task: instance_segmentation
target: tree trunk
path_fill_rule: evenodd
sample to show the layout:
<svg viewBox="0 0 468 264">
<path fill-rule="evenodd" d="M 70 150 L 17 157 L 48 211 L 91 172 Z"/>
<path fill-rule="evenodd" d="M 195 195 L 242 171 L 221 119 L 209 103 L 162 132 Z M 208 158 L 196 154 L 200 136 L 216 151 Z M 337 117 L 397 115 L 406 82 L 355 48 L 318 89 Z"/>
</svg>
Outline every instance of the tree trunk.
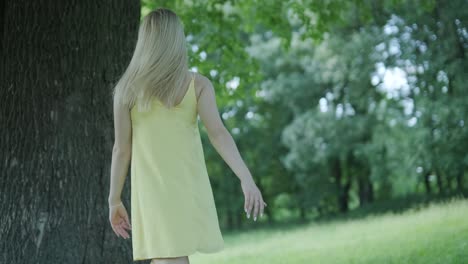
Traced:
<svg viewBox="0 0 468 264">
<path fill-rule="evenodd" d="M 370 181 L 368 182 L 369 186 L 368 188 L 369 190 L 369 201 L 370 203 L 374 202 L 375 198 L 375 193 L 373 187 L 372 181 Z"/>
<path fill-rule="evenodd" d="M 236 212 L 235 220 L 236 218 L 235 227 L 236 229 L 240 228 L 242 226 L 242 222 L 244 218 L 245 212 L 240 210 L 236 210 L 237 214 Z"/>
<path fill-rule="evenodd" d="M 358 193 L 360 205 L 370 204 L 373 200 L 373 186 L 370 177 L 371 172 L 369 166 L 366 162 L 360 162 L 356 164 L 360 164 L 361 170 L 360 176 L 357 177 L 358 189 Z"/>
<path fill-rule="evenodd" d="M 457 189 L 459 192 L 463 192 L 464 190 L 463 176 L 464 174 L 463 175 L 463 170 L 460 170 L 457 174 L 456 178 L 457 182 Z"/>
<path fill-rule="evenodd" d="M 235 221 L 235 212 L 234 214 L 233 210 L 229 210 L 228 213 L 226 224 L 228 229 L 233 229 L 235 224 L 234 225 Z"/>
<path fill-rule="evenodd" d="M 117 238 L 109 224 L 107 203 L 113 136 L 112 99 L 111 89 L 130 60 L 137 36 L 140 14 L 140 1 L 109 0 L 105 1 L 39 1 L 7 0 L 4 4 L 2 24 L 2 54 L 0 95 L 2 99 L 0 119 L 1 125 L 0 148 L 4 150 L 0 165 L 2 183 L 0 187 L 1 201 L 0 232 L 2 253 L 0 257 L 0 263 L 50 263 L 51 259 L 56 263 L 128 263 L 131 259 L 131 240 L 123 241 Z M 115 250 L 122 242 L 126 245 Z"/>
<path fill-rule="evenodd" d="M 306 220 L 306 208 L 304 206 L 300 206 L 299 211 L 300 209 L 300 220 Z"/>
<path fill-rule="evenodd" d="M 424 176 L 424 180 L 425 188 L 427 194 L 431 194 L 432 192 L 431 187 L 430 180 L 429 178 L 431 174 L 430 172 L 426 172 Z"/>
<path fill-rule="evenodd" d="M 349 192 L 351 187 L 351 183 L 352 182 L 348 181 L 344 184 L 343 189 L 343 191 L 340 197 L 340 212 L 344 213 L 348 211 L 349 209 Z"/>
<path fill-rule="evenodd" d="M 439 193 L 439 194 L 443 194 L 445 193 L 445 189 L 443 180 L 443 176 L 441 172 L 439 171 L 441 170 L 436 169 L 436 177 L 437 185 Z"/>
<path fill-rule="evenodd" d="M 369 175 L 365 175 L 367 176 L 361 177 L 358 179 L 359 197 L 360 205 L 370 204 L 373 200 L 373 186 L 371 181 L 370 180 Z"/>
<path fill-rule="evenodd" d="M 337 194 L 338 206 L 339 211 L 343 213 L 348 211 L 348 202 L 349 192 L 351 185 L 349 180 L 344 180 L 342 167 L 341 162 L 339 158 L 335 158 L 332 162 L 332 169 L 331 167 L 332 174 L 335 178 Z"/>
</svg>

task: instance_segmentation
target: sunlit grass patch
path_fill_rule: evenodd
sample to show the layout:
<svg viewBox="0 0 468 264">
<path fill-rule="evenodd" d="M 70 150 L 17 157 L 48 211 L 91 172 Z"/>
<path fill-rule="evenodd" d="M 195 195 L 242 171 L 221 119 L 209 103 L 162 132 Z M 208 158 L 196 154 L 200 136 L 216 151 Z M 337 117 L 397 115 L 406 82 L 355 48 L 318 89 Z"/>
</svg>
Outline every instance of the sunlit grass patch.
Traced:
<svg viewBox="0 0 468 264">
<path fill-rule="evenodd" d="M 352 263 L 445 263 L 468 263 L 468 200 L 454 199 L 449 202 L 433 203 L 424 208 L 407 210 L 401 213 L 389 213 L 378 215 L 371 215 L 362 219 L 332 221 L 325 223 L 312 223 L 300 228 L 273 230 L 256 230 L 241 234 L 225 235 L 226 247 L 223 252 L 215 254 L 197 254 L 191 257 L 191 263 L 196 264 L 222 264 L 247 263 L 252 264 L 269 263 L 273 264 L 278 263 L 294 264 L 299 263 L 329 263 L 333 264 Z"/>
</svg>

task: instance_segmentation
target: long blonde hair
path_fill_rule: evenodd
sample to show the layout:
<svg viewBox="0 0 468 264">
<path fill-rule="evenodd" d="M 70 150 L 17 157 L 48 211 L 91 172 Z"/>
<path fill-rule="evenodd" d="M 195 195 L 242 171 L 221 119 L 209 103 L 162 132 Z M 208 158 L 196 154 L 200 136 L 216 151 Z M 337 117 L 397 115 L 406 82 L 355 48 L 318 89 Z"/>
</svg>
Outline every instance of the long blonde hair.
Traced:
<svg viewBox="0 0 468 264">
<path fill-rule="evenodd" d="M 187 46 L 185 37 L 183 24 L 175 12 L 166 8 L 159 8 L 152 11 L 142 19 L 139 29 L 137 43 L 131 60 L 126 70 L 114 88 L 113 93 L 114 98 L 130 109 L 136 105 L 140 111 L 149 109 L 150 104 L 154 96 L 161 101 L 167 108 L 174 107 L 177 96 L 181 94 L 182 88 L 188 74 L 188 65 Z"/>
</svg>

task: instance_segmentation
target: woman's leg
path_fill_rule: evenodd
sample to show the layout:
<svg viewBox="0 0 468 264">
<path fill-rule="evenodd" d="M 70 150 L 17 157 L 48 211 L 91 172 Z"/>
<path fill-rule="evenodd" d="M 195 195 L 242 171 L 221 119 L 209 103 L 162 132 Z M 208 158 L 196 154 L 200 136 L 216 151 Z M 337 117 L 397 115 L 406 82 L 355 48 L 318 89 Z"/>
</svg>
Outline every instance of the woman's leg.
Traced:
<svg viewBox="0 0 468 264">
<path fill-rule="evenodd" d="M 152 259 L 150 264 L 190 264 L 188 256 L 183 256 L 183 257 L 165 258 L 156 258 Z"/>
</svg>

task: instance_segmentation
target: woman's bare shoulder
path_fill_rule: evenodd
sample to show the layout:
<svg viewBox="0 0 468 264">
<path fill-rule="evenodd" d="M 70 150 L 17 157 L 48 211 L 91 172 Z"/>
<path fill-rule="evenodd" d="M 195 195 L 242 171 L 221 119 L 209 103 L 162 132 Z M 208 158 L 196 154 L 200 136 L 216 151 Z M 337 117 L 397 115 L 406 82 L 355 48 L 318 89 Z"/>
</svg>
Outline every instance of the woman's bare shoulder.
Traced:
<svg viewBox="0 0 468 264">
<path fill-rule="evenodd" d="M 203 91 L 203 89 L 208 89 L 212 88 L 212 84 L 210 79 L 204 75 L 200 73 L 196 72 L 193 72 L 195 77 L 194 78 L 194 84 L 197 97 L 198 100 L 200 96 Z"/>
</svg>

